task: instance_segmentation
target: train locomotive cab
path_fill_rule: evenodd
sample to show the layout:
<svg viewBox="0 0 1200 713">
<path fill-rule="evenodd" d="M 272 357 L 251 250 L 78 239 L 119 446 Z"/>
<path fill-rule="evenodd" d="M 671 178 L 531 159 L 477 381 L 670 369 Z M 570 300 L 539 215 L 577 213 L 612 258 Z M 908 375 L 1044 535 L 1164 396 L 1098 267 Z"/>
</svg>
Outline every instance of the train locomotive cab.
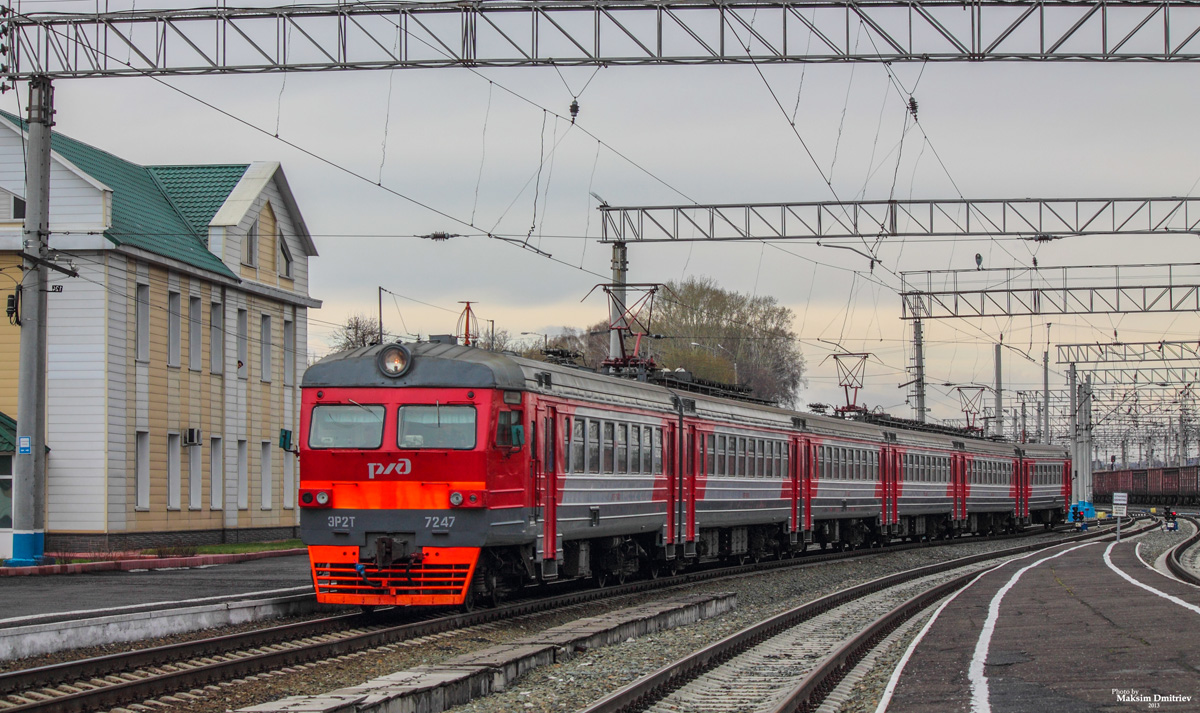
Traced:
<svg viewBox="0 0 1200 713">
<path fill-rule="evenodd" d="M 461 347 L 441 344 L 389 344 L 334 354 L 308 369 L 302 385 L 300 518 L 318 602 L 354 605 L 460 605 L 468 601 L 483 547 L 529 540 L 530 520 L 521 509 L 526 499 L 528 464 L 520 375 L 504 372 L 504 362 L 488 352 L 475 350 L 464 360 Z M 438 358 L 449 351 L 455 358 Z"/>
</svg>

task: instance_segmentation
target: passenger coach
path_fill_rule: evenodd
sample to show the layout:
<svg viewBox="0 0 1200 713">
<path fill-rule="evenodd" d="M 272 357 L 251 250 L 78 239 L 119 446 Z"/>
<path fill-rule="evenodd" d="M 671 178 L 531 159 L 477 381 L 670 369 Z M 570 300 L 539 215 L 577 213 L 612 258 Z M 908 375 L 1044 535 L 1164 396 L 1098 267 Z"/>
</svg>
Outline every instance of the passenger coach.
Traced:
<svg viewBox="0 0 1200 713">
<path fill-rule="evenodd" d="M 686 391 L 686 382 L 645 383 L 451 344 L 419 343 L 375 346 L 330 355 L 307 370 L 302 386 L 300 522 L 320 602 L 364 605 L 451 605 L 497 598 L 530 582 L 590 576 L 600 583 L 636 575 L 652 577 L 699 561 L 789 556 L 812 545 L 841 548 L 883 544 L 887 541 L 1002 532 L 1035 523 L 1049 526 L 1063 519 L 1069 498 L 1069 463 L 1062 448 L 986 441 L 952 429 L 916 430 L 912 422 L 864 414 L 857 420 L 793 412 L 760 403 Z"/>
</svg>

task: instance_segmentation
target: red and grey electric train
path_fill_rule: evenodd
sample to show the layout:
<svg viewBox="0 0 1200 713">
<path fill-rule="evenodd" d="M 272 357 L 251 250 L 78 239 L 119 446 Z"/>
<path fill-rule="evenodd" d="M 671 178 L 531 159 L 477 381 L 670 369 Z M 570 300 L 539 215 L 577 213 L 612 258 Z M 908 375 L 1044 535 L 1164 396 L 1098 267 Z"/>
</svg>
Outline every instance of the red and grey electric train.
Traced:
<svg viewBox="0 0 1200 713">
<path fill-rule="evenodd" d="M 1062 448 L 994 442 L 957 433 L 915 430 L 899 420 L 842 418 L 803 413 L 449 344 L 417 343 L 372 346 L 329 356 L 306 370 L 301 426 L 301 525 L 319 602 L 363 605 L 455 605 L 500 595 L 530 582 L 579 577 L 621 581 L 633 574 L 652 576 L 700 561 L 785 556 L 811 545 L 850 547 L 907 539 L 986 533 L 1063 521 L 1070 497 L 1069 462 Z"/>
</svg>

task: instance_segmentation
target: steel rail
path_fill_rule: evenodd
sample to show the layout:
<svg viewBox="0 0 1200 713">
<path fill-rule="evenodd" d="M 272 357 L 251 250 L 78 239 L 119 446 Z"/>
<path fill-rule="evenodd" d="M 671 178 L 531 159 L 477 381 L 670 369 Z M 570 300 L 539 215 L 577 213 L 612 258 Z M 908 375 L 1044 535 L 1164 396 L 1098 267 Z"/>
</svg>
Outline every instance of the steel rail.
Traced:
<svg viewBox="0 0 1200 713">
<path fill-rule="evenodd" d="M 759 571 L 789 567 L 801 567 L 883 553 L 974 542 L 985 538 L 964 538 L 922 543 L 910 543 L 851 551 L 810 554 L 794 558 L 703 570 L 598 589 L 587 589 L 551 597 L 529 598 L 498 607 L 388 627 L 331 641 L 319 642 L 163 673 L 155 676 L 5 708 L 3 713 L 74 713 L 114 707 L 204 685 L 340 655 L 426 635 L 587 602 Z M 342 624 L 366 623 L 364 616 L 358 613 L 311 622 L 303 622 L 254 631 L 0 674 L 0 695 L 17 694 L 30 689 L 28 685 L 13 691 L 16 681 L 33 681 L 32 686 L 46 687 L 118 674 L 146 666 L 235 652 L 268 644 L 325 633 Z M 1041 530 L 1030 531 L 987 539 L 991 541 L 1037 535 Z M 324 630 L 305 631 L 315 623 Z"/>
<path fill-rule="evenodd" d="M 0 673 L 0 696 L 16 693 L 33 687 L 50 686 L 98 677 L 150 665 L 159 665 L 192 658 L 226 653 L 241 648 L 253 648 L 342 629 L 358 620 L 367 623 L 363 614 L 356 612 L 315 620 L 311 620 L 222 636 L 58 663 L 34 668 L 14 670 Z"/>
<path fill-rule="evenodd" d="M 1179 579 L 1191 584 L 1200 586 L 1200 577 L 1191 571 L 1182 564 L 1181 557 L 1183 552 L 1200 542 L 1200 522 L 1193 518 L 1187 517 L 1185 519 L 1195 527 L 1196 531 L 1191 537 L 1172 548 L 1166 558 L 1166 564 L 1171 573 Z"/>
<path fill-rule="evenodd" d="M 970 572 L 917 594 L 878 619 L 849 640 L 814 669 L 769 713 L 793 713 L 815 709 L 823 699 L 831 693 L 846 674 L 888 635 L 901 625 L 952 592 L 964 587 L 980 573 Z"/>
<path fill-rule="evenodd" d="M 1108 529 L 1061 539 L 1057 542 L 1032 544 L 989 553 L 983 553 L 888 575 L 812 601 L 747 628 L 660 669 L 601 699 L 579 713 L 622 713 L 636 710 L 680 687 L 704 672 L 783 631 L 824 612 L 870 594 L 922 577 L 995 558 L 1035 551 L 1078 541 L 1112 536 Z M 1150 528 L 1129 533 L 1136 534 Z"/>
</svg>

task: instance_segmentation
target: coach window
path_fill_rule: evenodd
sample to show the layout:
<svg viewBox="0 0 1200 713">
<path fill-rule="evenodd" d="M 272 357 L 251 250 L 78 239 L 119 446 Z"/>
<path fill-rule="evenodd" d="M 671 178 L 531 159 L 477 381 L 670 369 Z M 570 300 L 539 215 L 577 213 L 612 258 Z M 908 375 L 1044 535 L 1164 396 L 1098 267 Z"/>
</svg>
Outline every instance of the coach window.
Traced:
<svg viewBox="0 0 1200 713">
<path fill-rule="evenodd" d="M 614 443 L 614 423 L 605 421 L 603 424 L 602 449 L 602 469 L 604 473 L 609 474 L 613 473 L 614 469 L 614 455 L 613 451 Z"/>
<path fill-rule="evenodd" d="M 747 447 L 747 475 L 752 477 L 756 475 L 756 443 L 755 439 L 749 439 Z"/>
<path fill-rule="evenodd" d="M 629 472 L 636 474 L 641 472 L 641 453 L 642 447 L 641 430 L 640 426 L 635 425 L 630 428 L 629 461 Z"/>
<path fill-rule="evenodd" d="M 725 462 L 726 454 L 726 436 L 720 435 L 716 437 L 716 453 L 715 474 L 718 476 L 724 476 L 726 473 Z"/>
<path fill-rule="evenodd" d="M 628 463 L 628 432 L 629 428 L 628 424 L 618 424 L 617 429 L 616 452 L 616 472 L 629 472 Z"/>
<path fill-rule="evenodd" d="M 653 465 L 655 474 L 659 474 L 663 473 L 663 445 L 662 432 L 661 428 L 654 428 L 653 455 Z"/>
<path fill-rule="evenodd" d="M 765 444 L 767 449 L 765 454 L 766 460 L 766 467 L 765 476 L 769 478 L 773 478 L 777 471 L 776 461 L 778 454 L 777 447 L 778 443 L 774 441 L 766 441 Z"/>
<path fill-rule="evenodd" d="M 318 405 L 313 408 L 310 424 L 309 447 L 315 449 L 345 448 L 350 449 L 378 449 L 382 443 L 385 409 L 383 405 L 353 405 Z"/>
<path fill-rule="evenodd" d="M 767 443 L 765 440 L 759 439 L 757 443 L 758 446 L 755 473 L 757 477 L 765 477 L 766 473 L 766 453 Z"/>
<path fill-rule="evenodd" d="M 472 450 L 476 444 L 476 411 L 474 406 L 406 405 L 399 408 L 399 422 L 397 430 L 397 443 L 401 449 L 435 449 Z M 502 411 L 501 414 L 508 413 L 509 425 L 514 426 L 520 423 L 520 411 Z M 513 429 L 509 428 L 510 446 Z"/>
<path fill-rule="evenodd" d="M 587 423 L 587 472 L 591 474 L 598 474 L 600 470 L 600 421 L 589 419 Z"/>
<path fill-rule="evenodd" d="M 715 475 L 716 457 L 715 451 L 716 443 L 716 436 L 711 434 L 707 436 L 707 446 L 705 470 L 706 475 L 711 476 Z"/>
<path fill-rule="evenodd" d="M 642 428 L 643 433 L 642 440 L 642 463 L 641 472 L 644 474 L 653 474 L 653 427 L 646 426 Z"/>
<path fill-rule="evenodd" d="M 782 470 L 778 473 L 786 478 L 790 478 L 789 461 L 789 453 L 790 449 L 787 443 L 781 443 L 780 447 L 782 458 Z"/>
<path fill-rule="evenodd" d="M 514 438 L 514 426 L 520 425 L 522 421 L 521 416 L 521 411 L 501 410 L 498 414 L 495 441 L 497 447 L 512 447 L 521 445 Z"/>
<path fill-rule="evenodd" d="M 572 428 L 571 455 L 571 472 L 576 473 L 585 473 L 585 437 L 586 419 L 575 418 Z"/>
<path fill-rule="evenodd" d="M 721 461 L 718 465 L 719 475 L 734 476 L 733 453 L 736 439 L 731 437 L 724 436 L 720 436 L 719 447 L 720 457 Z"/>
</svg>

